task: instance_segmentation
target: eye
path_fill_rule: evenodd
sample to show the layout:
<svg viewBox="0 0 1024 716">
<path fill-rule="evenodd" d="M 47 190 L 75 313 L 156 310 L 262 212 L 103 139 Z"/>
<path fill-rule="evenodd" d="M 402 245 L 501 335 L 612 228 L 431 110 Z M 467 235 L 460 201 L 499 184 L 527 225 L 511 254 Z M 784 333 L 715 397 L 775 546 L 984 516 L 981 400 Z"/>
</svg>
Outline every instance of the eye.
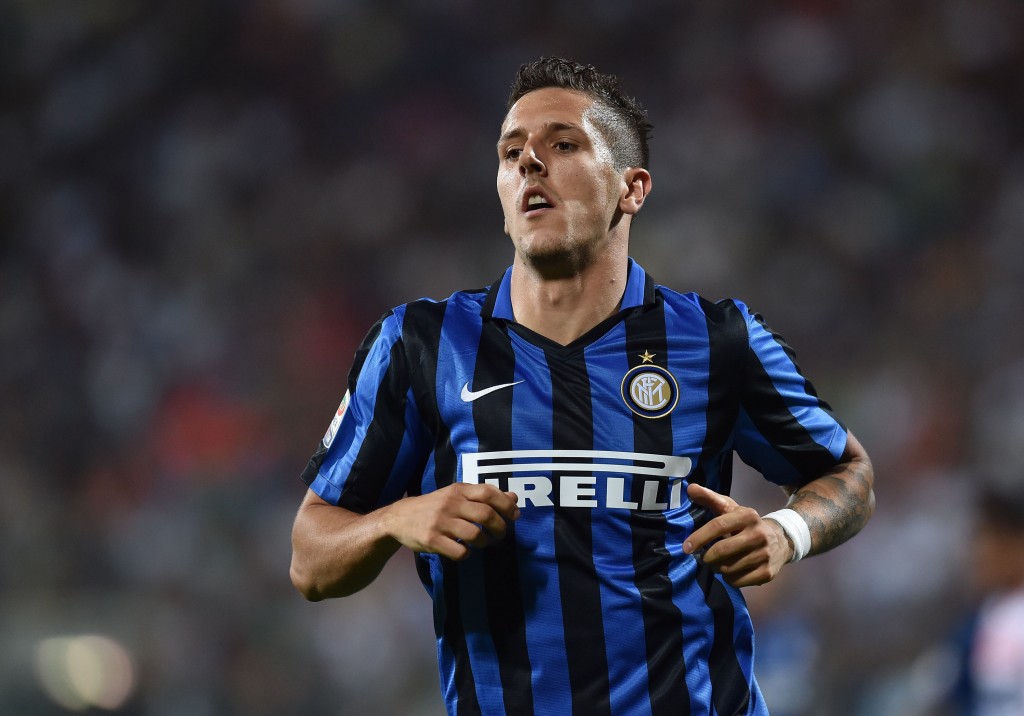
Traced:
<svg viewBox="0 0 1024 716">
<path fill-rule="evenodd" d="M 508 161 L 514 161 L 518 159 L 522 153 L 522 149 L 518 147 L 509 147 L 504 154 L 504 159 Z"/>
<path fill-rule="evenodd" d="M 568 152 L 572 151 L 576 148 L 575 144 L 567 140 L 562 140 L 555 143 L 554 146 L 555 149 L 561 152 Z"/>
</svg>

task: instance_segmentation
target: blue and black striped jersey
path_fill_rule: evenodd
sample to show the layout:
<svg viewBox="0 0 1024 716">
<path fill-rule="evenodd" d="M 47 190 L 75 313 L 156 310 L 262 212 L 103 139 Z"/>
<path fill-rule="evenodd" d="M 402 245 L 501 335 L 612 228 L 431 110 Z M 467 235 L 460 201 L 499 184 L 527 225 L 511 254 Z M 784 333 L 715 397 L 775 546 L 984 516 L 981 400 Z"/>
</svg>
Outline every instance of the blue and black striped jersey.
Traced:
<svg viewBox="0 0 1024 716">
<path fill-rule="evenodd" d="M 509 294 L 511 268 L 491 288 L 456 293 L 443 301 L 420 300 L 391 310 L 371 331 L 357 353 L 341 408 L 302 476 L 321 498 L 362 514 L 405 496 L 431 492 L 457 481 L 491 483 L 517 493 L 522 514 L 503 539 L 457 563 L 431 554 L 416 555 L 420 578 L 433 599 L 442 689 L 450 714 L 706 715 L 767 714 L 753 672 L 753 632 L 742 594 L 681 548 L 684 540 L 705 516 L 687 499 L 685 485 L 695 481 L 725 495 L 730 492 L 733 451 L 779 485 L 802 485 L 837 463 L 845 447 L 846 431 L 800 372 L 787 345 L 739 301 L 711 302 L 658 285 L 632 260 L 619 312 L 567 346 L 557 344 L 515 323 Z"/>
</svg>

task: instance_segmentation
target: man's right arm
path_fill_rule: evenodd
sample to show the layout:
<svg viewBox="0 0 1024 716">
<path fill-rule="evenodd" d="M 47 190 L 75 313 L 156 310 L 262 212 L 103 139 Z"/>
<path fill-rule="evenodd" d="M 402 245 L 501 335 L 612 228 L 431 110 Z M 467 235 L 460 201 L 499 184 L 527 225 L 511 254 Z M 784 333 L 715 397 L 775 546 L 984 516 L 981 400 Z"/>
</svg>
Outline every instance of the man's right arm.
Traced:
<svg viewBox="0 0 1024 716">
<path fill-rule="evenodd" d="M 403 545 L 417 552 L 436 553 L 454 560 L 461 560 L 469 556 L 469 546 L 484 547 L 493 539 L 499 539 L 505 535 L 506 522 L 519 517 L 515 493 L 505 493 L 490 485 L 457 483 L 428 494 L 406 498 L 366 514 L 360 514 L 326 502 L 310 489 L 300 506 L 293 526 L 290 576 L 295 587 L 310 601 L 350 595 L 362 589 L 375 579 L 391 556 Z"/>
</svg>

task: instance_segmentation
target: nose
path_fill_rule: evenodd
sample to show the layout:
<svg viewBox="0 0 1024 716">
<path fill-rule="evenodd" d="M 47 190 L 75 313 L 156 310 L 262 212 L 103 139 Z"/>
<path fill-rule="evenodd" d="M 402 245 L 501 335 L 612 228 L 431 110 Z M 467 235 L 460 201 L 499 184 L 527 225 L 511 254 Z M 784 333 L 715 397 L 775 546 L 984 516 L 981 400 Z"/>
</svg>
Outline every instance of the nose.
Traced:
<svg viewBox="0 0 1024 716">
<path fill-rule="evenodd" d="M 519 171 L 522 176 L 526 176 L 534 171 L 542 175 L 546 173 L 546 166 L 537 154 L 533 145 L 528 143 L 523 149 L 519 157 Z"/>
</svg>

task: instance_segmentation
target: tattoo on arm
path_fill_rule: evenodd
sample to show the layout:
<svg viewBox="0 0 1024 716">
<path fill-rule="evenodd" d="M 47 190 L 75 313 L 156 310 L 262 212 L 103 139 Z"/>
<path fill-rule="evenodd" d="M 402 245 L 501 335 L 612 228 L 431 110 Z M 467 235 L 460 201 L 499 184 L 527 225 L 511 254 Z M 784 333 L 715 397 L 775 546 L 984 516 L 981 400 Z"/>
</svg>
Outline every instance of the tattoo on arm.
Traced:
<svg viewBox="0 0 1024 716">
<path fill-rule="evenodd" d="M 812 539 L 811 554 L 818 554 L 829 550 L 848 540 L 863 528 L 874 511 L 873 470 L 869 460 L 856 458 L 838 465 L 829 472 L 796 490 L 791 496 L 788 506 L 798 511 L 808 524 Z"/>
</svg>

